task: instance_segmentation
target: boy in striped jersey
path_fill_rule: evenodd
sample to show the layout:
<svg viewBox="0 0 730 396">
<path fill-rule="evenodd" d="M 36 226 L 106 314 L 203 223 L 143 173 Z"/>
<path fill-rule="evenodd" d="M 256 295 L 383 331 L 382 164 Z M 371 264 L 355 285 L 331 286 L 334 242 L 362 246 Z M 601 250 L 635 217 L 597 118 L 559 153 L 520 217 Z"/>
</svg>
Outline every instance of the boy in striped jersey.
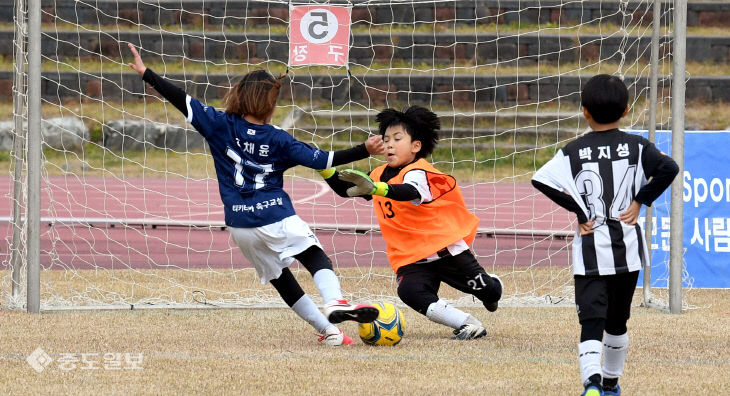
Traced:
<svg viewBox="0 0 730 396">
<path fill-rule="evenodd" d="M 637 223 L 641 205 L 650 205 L 669 186 L 679 170 L 675 162 L 642 137 L 623 132 L 618 129 L 620 119 L 628 112 L 628 89 L 618 77 L 603 74 L 592 77 L 584 86 L 581 96 L 583 113 L 592 130 L 559 150 L 553 158 L 535 173 L 531 183 L 557 204 L 577 215 L 579 225 L 573 243 L 573 257 L 576 302 L 581 330 L 580 343 L 578 348 L 580 369 L 585 395 L 619 395 L 618 377 L 622 374 L 628 346 L 627 322 L 639 272 L 648 258 L 641 228 Z"/>
</svg>

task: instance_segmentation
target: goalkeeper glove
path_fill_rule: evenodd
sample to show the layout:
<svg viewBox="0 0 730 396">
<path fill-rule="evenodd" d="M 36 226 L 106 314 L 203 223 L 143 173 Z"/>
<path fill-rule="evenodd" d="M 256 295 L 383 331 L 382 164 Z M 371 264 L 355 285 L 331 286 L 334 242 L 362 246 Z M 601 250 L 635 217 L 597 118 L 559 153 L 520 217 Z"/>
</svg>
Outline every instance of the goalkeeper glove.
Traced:
<svg viewBox="0 0 730 396">
<path fill-rule="evenodd" d="M 366 195 L 376 195 L 385 196 L 388 192 L 389 188 L 387 183 L 381 182 L 375 182 L 366 174 L 356 170 L 347 169 L 339 172 L 339 179 L 355 184 L 356 185 L 347 189 L 347 195 L 351 197 Z"/>
</svg>

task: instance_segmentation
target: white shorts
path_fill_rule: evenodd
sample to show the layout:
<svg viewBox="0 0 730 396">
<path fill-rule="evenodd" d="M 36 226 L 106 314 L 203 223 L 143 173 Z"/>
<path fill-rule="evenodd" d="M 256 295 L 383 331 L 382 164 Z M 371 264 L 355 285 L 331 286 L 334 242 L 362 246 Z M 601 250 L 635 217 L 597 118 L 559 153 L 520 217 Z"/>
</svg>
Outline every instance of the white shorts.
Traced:
<svg viewBox="0 0 730 396">
<path fill-rule="evenodd" d="M 251 262 L 263 284 L 279 277 L 283 268 L 288 267 L 294 260 L 293 256 L 297 255 L 312 246 L 322 246 L 307 224 L 298 215 L 293 215 L 275 223 L 255 228 L 240 228 L 228 227 L 233 240 L 247 259 Z"/>
</svg>

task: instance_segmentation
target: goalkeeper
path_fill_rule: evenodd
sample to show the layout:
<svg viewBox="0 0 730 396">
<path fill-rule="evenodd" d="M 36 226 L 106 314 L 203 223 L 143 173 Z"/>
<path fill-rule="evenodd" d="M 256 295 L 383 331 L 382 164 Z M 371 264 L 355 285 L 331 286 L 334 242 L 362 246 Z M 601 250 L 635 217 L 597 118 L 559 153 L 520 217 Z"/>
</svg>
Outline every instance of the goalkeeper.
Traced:
<svg viewBox="0 0 730 396">
<path fill-rule="evenodd" d="M 432 153 L 437 142 L 440 122 L 436 114 L 420 106 L 413 106 L 404 111 L 385 109 L 377 115 L 379 130 L 385 144 L 387 163 L 371 171 L 369 176 L 361 172 L 350 170 L 337 171 L 331 168 L 320 172 L 337 195 L 372 199 L 382 234 L 386 241 L 388 258 L 397 278 L 399 298 L 407 305 L 435 322 L 453 328 L 454 339 L 468 340 L 483 337 L 487 332 L 479 320 L 439 299 L 438 292 L 441 282 L 478 298 L 490 312 L 496 311 L 502 292 L 502 284 L 498 277 L 486 273 L 469 249 L 477 230 L 478 218 L 467 210 L 460 190 L 454 178 L 437 170 L 424 158 Z"/>
</svg>

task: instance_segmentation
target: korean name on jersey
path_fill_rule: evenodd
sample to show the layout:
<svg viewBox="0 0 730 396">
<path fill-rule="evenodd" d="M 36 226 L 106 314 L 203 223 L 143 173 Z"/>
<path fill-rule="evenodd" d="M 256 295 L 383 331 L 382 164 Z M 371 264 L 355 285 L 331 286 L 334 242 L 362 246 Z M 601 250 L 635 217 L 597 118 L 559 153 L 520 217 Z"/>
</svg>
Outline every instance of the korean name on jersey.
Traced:
<svg viewBox="0 0 730 396">
<path fill-rule="evenodd" d="M 630 205 L 638 192 L 647 182 L 645 171 L 647 166 L 657 162 L 661 152 L 645 138 L 616 130 L 611 132 L 592 132 L 566 145 L 542 168 L 535 174 L 534 179 L 555 189 L 568 193 L 579 205 L 588 219 L 594 221 L 594 233 L 582 237 L 577 231 L 573 243 L 574 274 L 579 275 L 606 275 L 640 270 L 648 254 L 643 239 L 643 233 L 639 225 L 629 225 L 618 221 L 619 217 Z"/>
<path fill-rule="evenodd" d="M 209 144 L 218 178 L 221 198 L 224 205 L 225 221 L 228 226 L 247 228 L 257 227 L 273 223 L 295 214 L 291 200 L 283 188 L 283 172 L 297 164 L 316 169 L 324 169 L 330 167 L 332 162 L 332 153 L 315 148 L 297 140 L 284 130 L 269 124 L 253 124 L 236 115 L 218 111 L 211 107 L 203 105 L 197 100 L 187 95 L 188 121 L 201 133 Z"/>
</svg>

